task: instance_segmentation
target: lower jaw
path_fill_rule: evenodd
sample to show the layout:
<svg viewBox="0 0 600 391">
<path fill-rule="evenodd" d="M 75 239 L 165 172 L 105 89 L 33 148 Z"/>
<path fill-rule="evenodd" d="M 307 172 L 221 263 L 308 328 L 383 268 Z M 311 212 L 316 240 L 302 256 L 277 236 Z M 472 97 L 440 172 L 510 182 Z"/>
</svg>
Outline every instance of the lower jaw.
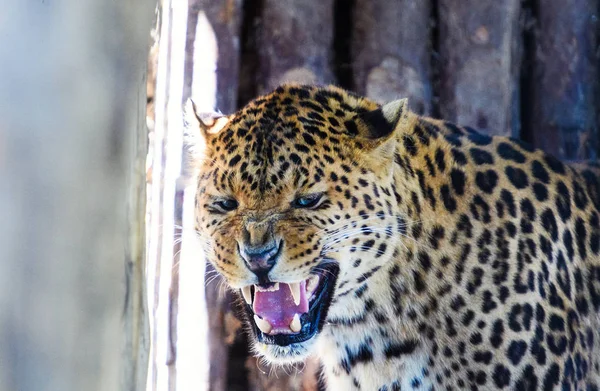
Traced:
<svg viewBox="0 0 600 391">
<path fill-rule="evenodd" d="M 302 343 L 296 343 L 285 346 L 282 346 L 264 343 L 256 341 L 254 344 L 254 352 L 266 359 L 269 363 L 278 365 L 291 364 L 302 362 L 306 360 L 313 350 L 314 341 L 316 340 L 316 336 Z"/>
</svg>

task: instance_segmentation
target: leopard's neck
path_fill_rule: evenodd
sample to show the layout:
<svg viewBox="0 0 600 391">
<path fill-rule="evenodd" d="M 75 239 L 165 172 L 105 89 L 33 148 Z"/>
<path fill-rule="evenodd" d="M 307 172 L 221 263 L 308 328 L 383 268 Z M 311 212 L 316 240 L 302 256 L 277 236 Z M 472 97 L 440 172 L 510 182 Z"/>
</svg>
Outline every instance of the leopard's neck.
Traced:
<svg viewBox="0 0 600 391">
<path fill-rule="evenodd" d="M 407 284 L 408 276 L 401 273 L 397 261 L 391 261 L 372 276 L 366 289 L 356 290 L 351 294 L 338 299 L 331 307 L 327 322 L 317 342 L 318 355 L 324 367 L 328 389 L 335 390 L 341 389 L 348 390 L 358 389 L 361 384 L 364 389 L 381 388 L 390 390 L 397 389 L 410 389 L 411 385 L 417 384 L 426 385 L 427 380 L 426 376 L 429 359 L 430 345 L 425 336 L 427 330 L 420 330 L 423 326 L 422 314 L 424 307 L 412 298 L 413 293 Z"/>
</svg>

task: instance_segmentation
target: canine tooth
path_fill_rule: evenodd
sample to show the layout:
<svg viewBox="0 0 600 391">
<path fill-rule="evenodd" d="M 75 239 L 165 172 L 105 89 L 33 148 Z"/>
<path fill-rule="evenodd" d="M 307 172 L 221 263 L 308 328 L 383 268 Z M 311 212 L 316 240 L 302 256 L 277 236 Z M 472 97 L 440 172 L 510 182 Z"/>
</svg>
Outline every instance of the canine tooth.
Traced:
<svg viewBox="0 0 600 391">
<path fill-rule="evenodd" d="M 291 293 L 292 294 L 295 305 L 298 306 L 300 303 L 300 283 L 290 283 L 289 285 Z"/>
<path fill-rule="evenodd" d="M 267 334 L 272 330 L 272 328 L 271 324 L 267 321 L 258 317 L 257 315 L 254 315 L 254 320 L 259 329 L 264 333 Z"/>
<path fill-rule="evenodd" d="M 295 314 L 289 326 L 289 327 L 292 332 L 299 332 L 301 329 L 301 325 L 300 321 L 299 316 L 298 314 Z"/>
<path fill-rule="evenodd" d="M 246 286 L 242 288 L 242 294 L 247 304 L 252 305 L 252 299 L 251 286 Z"/>
</svg>

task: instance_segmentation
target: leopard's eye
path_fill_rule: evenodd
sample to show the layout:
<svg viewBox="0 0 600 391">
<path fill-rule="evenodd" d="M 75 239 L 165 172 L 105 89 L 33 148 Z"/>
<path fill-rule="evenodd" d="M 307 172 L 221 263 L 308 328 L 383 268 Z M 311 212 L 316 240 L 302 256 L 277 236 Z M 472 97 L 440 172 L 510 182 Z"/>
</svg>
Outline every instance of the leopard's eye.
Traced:
<svg viewBox="0 0 600 391">
<path fill-rule="evenodd" d="M 322 193 L 314 193 L 316 194 L 305 195 L 307 196 L 302 196 L 297 198 L 292 202 L 292 206 L 296 208 L 313 208 L 317 206 L 323 195 Z"/>
<path fill-rule="evenodd" d="M 225 212 L 227 212 L 235 210 L 238 206 L 238 202 L 234 199 L 224 199 L 222 200 L 216 201 L 213 205 Z"/>
</svg>

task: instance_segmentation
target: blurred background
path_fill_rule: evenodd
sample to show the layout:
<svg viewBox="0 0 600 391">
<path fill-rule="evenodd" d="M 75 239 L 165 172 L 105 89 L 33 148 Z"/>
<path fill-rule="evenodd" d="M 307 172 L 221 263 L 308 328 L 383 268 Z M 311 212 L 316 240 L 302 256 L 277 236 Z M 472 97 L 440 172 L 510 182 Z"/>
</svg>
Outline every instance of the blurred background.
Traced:
<svg viewBox="0 0 600 391">
<path fill-rule="evenodd" d="M 202 73 L 216 71 L 216 107 L 224 113 L 231 114 L 256 96 L 268 92 L 284 81 L 338 85 L 382 102 L 408 96 L 410 107 L 416 112 L 474 127 L 487 134 L 510 136 L 524 140 L 567 160 L 596 160 L 600 151 L 598 133 L 600 109 L 600 25 L 599 21 L 600 1 L 594 0 L 210 0 L 189 0 L 184 94 L 194 96 Z M 277 371 L 262 364 L 248 352 L 246 339 L 233 313 L 232 298 L 215 279 L 206 286 L 210 339 L 210 389 L 215 390 L 319 390 L 318 362 L 309 362 L 303 367 Z M 205 30 L 207 20 L 217 45 L 216 68 L 210 69 L 197 65 L 208 55 L 205 36 L 196 31 Z"/>
<path fill-rule="evenodd" d="M 597 158 L 598 150 L 599 75 L 598 70 L 599 1 L 594 0 L 321 0 L 317 2 L 306 0 L 190 0 L 188 48 L 192 48 L 198 12 L 204 12 L 212 25 L 218 41 L 218 86 L 217 107 L 225 113 L 233 112 L 258 94 L 265 93 L 281 82 L 291 80 L 315 83 L 333 83 L 381 101 L 408 96 L 412 110 L 475 127 L 486 133 L 514 136 L 529 141 L 565 159 Z"/>
</svg>

